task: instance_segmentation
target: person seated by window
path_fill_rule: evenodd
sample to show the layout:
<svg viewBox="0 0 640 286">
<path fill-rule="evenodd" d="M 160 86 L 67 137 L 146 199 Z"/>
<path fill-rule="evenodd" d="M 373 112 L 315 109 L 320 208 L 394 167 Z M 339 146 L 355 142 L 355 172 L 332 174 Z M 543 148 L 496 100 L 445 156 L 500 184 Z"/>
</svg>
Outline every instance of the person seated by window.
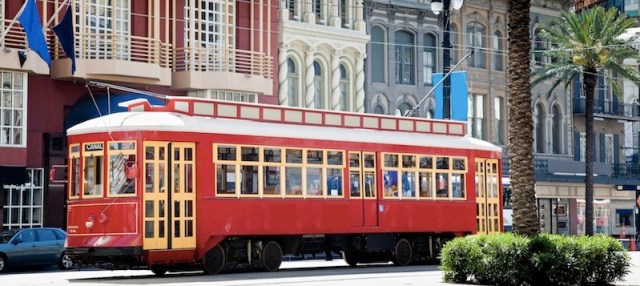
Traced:
<svg viewBox="0 0 640 286">
<path fill-rule="evenodd" d="M 336 171 L 332 171 L 332 174 L 329 176 L 327 176 L 327 185 L 328 195 L 331 196 L 341 196 L 342 194 L 342 182 L 340 174 Z"/>
<path fill-rule="evenodd" d="M 403 198 L 404 197 L 413 197 L 414 195 L 413 188 L 409 174 L 407 172 L 403 172 L 402 179 Z"/>
</svg>

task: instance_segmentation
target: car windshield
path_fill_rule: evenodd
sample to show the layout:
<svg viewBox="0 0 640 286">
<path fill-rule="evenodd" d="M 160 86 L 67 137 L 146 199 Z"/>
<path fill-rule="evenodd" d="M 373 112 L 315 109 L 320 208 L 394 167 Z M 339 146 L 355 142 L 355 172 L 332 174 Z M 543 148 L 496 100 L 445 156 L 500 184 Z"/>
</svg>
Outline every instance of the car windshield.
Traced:
<svg viewBox="0 0 640 286">
<path fill-rule="evenodd" d="M 17 232 L 18 231 L 7 230 L 9 231 L 4 231 L 0 233 L 0 243 L 8 243 L 8 242 Z"/>
</svg>

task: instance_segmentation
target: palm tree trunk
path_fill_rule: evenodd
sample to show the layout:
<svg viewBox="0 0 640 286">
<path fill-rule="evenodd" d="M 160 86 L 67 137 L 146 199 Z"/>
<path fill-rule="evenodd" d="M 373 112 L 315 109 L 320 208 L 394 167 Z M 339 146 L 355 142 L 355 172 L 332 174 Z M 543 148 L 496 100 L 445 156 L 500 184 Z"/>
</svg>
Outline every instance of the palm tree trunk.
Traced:
<svg viewBox="0 0 640 286">
<path fill-rule="evenodd" d="M 508 15 L 508 25 L 509 37 L 508 52 L 509 56 L 508 75 L 509 133 L 510 179 L 512 186 L 513 218 L 513 226 L 514 232 L 525 235 L 533 235 L 539 233 L 539 223 L 537 215 L 533 161 L 533 119 L 531 103 L 530 66 L 531 57 L 530 52 L 531 46 L 529 28 L 530 18 L 529 14 L 530 8 L 530 0 L 513 0 L 509 2 Z"/>
<path fill-rule="evenodd" d="M 593 223 L 594 219 L 594 193 L 593 174 L 594 148 L 595 144 L 594 123 L 594 96 L 597 77 L 597 71 L 589 69 L 584 71 L 583 76 L 583 86 L 585 93 L 585 131 L 586 135 L 585 150 L 585 234 L 591 237 L 594 233 L 594 227 Z"/>
</svg>

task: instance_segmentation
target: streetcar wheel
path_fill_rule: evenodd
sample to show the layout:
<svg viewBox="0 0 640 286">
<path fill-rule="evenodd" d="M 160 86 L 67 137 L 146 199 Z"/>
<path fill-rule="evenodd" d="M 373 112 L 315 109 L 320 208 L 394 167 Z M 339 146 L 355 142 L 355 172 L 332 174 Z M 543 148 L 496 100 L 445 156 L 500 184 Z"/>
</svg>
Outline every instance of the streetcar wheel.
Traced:
<svg viewBox="0 0 640 286">
<path fill-rule="evenodd" d="M 351 267 L 356 267 L 359 261 L 359 257 L 357 253 L 350 251 L 343 251 L 343 258 L 347 264 Z"/>
<path fill-rule="evenodd" d="M 217 245 L 206 253 L 203 259 L 203 266 L 205 274 L 216 274 L 220 273 L 223 269 L 226 263 L 226 256 L 224 250 L 220 245 Z"/>
<path fill-rule="evenodd" d="M 395 265 L 404 266 L 410 264 L 413 254 L 413 250 L 411 245 L 408 240 L 405 239 L 401 239 L 396 243 L 394 257 L 393 261 Z"/>
<path fill-rule="evenodd" d="M 7 268 L 7 259 L 4 255 L 0 254 L 0 273 L 5 272 Z"/>
<path fill-rule="evenodd" d="M 168 270 L 166 266 L 160 265 L 153 265 L 150 270 L 157 276 L 164 276 L 167 272 Z"/>
<path fill-rule="evenodd" d="M 64 270 L 68 270 L 72 268 L 73 266 L 73 262 L 69 256 L 65 253 L 63 252 L 60 257 L 59 260 L 58 265 L 59 269 Z"/>
<path fill-rule="evenodd" d="M 268 271 L 274 272 L 278 270 L 282 262 L 282 258 L 283 254 L 282 250 L 279 244 L 274 241 L 269 241 L 264 247 L 262 251 L 261 260 L 264 268 Z"/>
</svg>

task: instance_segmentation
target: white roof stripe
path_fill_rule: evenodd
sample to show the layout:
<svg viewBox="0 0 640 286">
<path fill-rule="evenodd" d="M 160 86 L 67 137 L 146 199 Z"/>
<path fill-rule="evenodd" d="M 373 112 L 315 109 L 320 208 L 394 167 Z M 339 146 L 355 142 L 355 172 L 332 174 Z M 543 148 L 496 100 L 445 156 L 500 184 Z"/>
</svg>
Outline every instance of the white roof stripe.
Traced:
<svg viewBox="0 0 640 286">
<path fill-rule="evenodd" d="M 106 132 L 131 131 L 166 131 L 227 134 L 261 136 L 306 139 L 316 139 L 355 142 L 392 144 L 463 149 L 469 149 L 502 152 L 501 148 L 488 142 L 467 136 L 451 136 L 436 134 L 417 133 L 332 127 L 260 122 L 245 120 L 191 116 L 183 114 L 166 112 L 120 112 L 86 121 L 68 129 L 68 135 L 73 135 Z"/>
</svg>

